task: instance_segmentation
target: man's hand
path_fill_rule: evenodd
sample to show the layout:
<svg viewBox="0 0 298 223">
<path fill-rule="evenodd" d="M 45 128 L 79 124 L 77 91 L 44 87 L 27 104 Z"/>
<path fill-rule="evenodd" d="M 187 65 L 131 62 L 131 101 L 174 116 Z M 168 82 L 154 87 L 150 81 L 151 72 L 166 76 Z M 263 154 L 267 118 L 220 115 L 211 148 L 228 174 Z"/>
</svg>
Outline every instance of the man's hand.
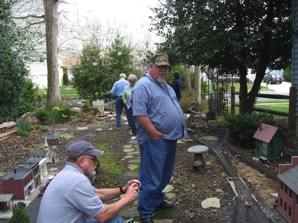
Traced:
<svg viewBox="0 0 298 223">
<path fill-rule="evenodd" d="M 159 131 L 158 131 L 152 123 L 148 116 L 136 116 L 136 119 L 139 123 L 149 134 L 151 139 L 156 140 L 158 140 L 167 135 L 163 133 Z"/>
<path fill-rule="evenodd" d="M 123 191 L 126 193 L 130 186 L 131 188 L 132 184 L 134 186 L 140 187 L 141 186 L 141 182 L 139 180 L 135 179 L 128 181 L 126 185 L 123 187 Z"/>
<path fill-rule="evenodd" d="M 164 133 L 158 131 L 157 129 L 156 131 L 155 131 L 151 133 L 150 134 L 150 138 L 154 140 L 158 140 L 164 137 L 165 135 L 166 137 L 166 134 L 162 134 Z"/>
<path fill-rule="evenodd" d="M 139 188 L 141 184 L 141 182 L 139 180 L 135 179 L 134 180 L 128 181 L 126 185 L 123 188 L 123 189 L 125 193 L 125 198 L 129 199 L 131 202 L 137 199 L 138 197 Z"/>
</svg>

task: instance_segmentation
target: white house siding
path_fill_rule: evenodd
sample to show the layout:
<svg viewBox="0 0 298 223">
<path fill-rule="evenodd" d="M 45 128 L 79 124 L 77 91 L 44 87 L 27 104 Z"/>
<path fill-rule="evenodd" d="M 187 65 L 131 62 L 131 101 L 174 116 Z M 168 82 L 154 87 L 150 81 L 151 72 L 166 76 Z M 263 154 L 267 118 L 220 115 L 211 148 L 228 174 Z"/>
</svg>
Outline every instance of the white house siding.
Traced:
<svg viewBox="0 0 298 223">
<path fill-rule="evenodd" d="M 47 70 L 47 66 L 46 62 L 34 62 L 29 64 L 28 63 L 29 71 L 29 77 L 35 85 L 36 84 L 39 88 L 43 89 L 46 89 L 48 85 L 47 75 L 48 71 Z M 62 70 L 59 65 L 58 71 L 59 73 L 59 86 L 63 85 L 62 84 Z"/>
</svg>

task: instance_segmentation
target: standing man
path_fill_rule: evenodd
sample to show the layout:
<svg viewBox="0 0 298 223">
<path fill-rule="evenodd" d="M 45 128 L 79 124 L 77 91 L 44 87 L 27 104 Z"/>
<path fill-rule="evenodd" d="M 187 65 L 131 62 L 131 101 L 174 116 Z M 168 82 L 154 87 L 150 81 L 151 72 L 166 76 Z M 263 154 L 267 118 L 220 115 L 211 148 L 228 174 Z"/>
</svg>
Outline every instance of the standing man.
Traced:
<svg viewBox="0 0 298 223">
<path fill-rule="evenodd" d="M 171 84 L 171 86 L 174 90 L 179 103 L 180 103 L 180 102 L 182 95 L 182 82 L 180 78 L 180 75 L 178 71 L 175 71 L 173 74 L 173 80 Z"/>
<path fill-rule="evenodd" d="M 136 138 L 136 127 L 135 122 L 133 117 L 133 113 L 131 103 L 131 92 L 137 80 L 137 79 L 136 75 L 132 74 L 131 73 L 128 77 L 129 85 L 126 85 L 124 89 L 122 98 L 124 103 L 126 106 L 127 115 L 129 126 L 130 126 L 132 131 L 132 135 L 131 139 L 135 140 Z"/>
<path fill-rule="evenodd" d="M 56 175 L 47 188 L 42 198 L 37 223 L 97 223 L 101 222 L 112 223 L 123 223 L 123 219 L 119 214 L 122 209 L 127 205 L 131 203 L 138 198 L 138 188 L 141 183 L 137 180 L 130 180 L 124 187 L 105 189 L 96 189 L 92 186 L 90 181 L 96 173 L 95 169 L 98 164 L 97 157 L 101 155 L 104 152 L 93 148 L 91 143 L 84 141 L 78 141 L 67 147 L 68 161 L 63 169 Z M 103 201 L 111 200 L 120 197 L 120 195 L 125 193 L 125 196 L 113 203 L 108 204 L 104 204 Z"/>
<path fill-rule="evenodd" d="M 124 107 L 126 109 L 125 105 L 122 98 L 123 92 L 125 86 L 128 85 L 128 81 L 126 79 L 126 75 L 123 73 L 119 75 L 119 77 L 120 79 L 114 83 L 112 88 L 110 92 L 111 92 L 111 94 L 115 96 L 116 100 L 116 106 L 115 104 L 116 114 L 116 128 L 119 129 L 121 128 L 121 115 Z"/>
<path fill-rule="evenodd" d="M 136 120 L 137 134 L 137 139 L 140 149 L 141 162 L 140 167 L 140 180 L 142 184 L 140 191 L 138 202 L 138 209 L 141 223 L 153 223 L 152 215 L 155 209 L 168 210 L 172 210 L 175 206 L 165 201 L 165 194 L 162 192 L 172 177 L 175 160 L 177 140 L 187 136 L 187 129 L 183 113 L 178 102 L 174 91 L 170 85 L 166 84 L 165 79 L 170 65 L 166 54 L 158 54 L 153 57 L 149 66 L 148 73 L 143 76 L 136 84 L 133 89 L 132 94 L 133 114 Z"/>
</svg>

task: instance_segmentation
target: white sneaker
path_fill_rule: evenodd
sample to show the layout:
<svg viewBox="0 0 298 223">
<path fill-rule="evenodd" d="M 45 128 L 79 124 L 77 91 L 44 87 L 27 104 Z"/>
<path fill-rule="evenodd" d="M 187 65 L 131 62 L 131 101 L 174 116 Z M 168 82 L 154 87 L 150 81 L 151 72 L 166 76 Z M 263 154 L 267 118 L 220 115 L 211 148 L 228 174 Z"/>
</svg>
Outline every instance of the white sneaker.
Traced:
<svg viewBox="0 0 298 223">
<path fill-rule="evenodd" d="M 132 136 L 131 139 L 134 140 L 136 139 L 136 136 Z"/>
</svg>

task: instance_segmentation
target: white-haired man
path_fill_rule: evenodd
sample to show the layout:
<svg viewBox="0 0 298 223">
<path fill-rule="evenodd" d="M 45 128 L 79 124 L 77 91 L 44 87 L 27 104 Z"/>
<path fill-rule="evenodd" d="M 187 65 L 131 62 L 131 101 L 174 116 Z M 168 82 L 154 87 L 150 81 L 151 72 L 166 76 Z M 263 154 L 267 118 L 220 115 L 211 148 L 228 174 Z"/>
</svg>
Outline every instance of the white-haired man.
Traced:
<svg viewBox="0 0 298 223">
<path fill-rule="evenodd" d="M 122 98 L 124 87 L 130 83 L 126 80 L 126 75 L 123 73 L 122 72 L 119 76 L 119 80 L 114 83 L 112 88 L 111 91 L 110 91 L 113 96 L 115 96 L 116 100 L 115 108 L 116 112 L 116 128 L 119 129 L 121 128 L 121 115 L 124 107 L 126 110 L 126 107 L 124 103 Z"/>
</svg>

